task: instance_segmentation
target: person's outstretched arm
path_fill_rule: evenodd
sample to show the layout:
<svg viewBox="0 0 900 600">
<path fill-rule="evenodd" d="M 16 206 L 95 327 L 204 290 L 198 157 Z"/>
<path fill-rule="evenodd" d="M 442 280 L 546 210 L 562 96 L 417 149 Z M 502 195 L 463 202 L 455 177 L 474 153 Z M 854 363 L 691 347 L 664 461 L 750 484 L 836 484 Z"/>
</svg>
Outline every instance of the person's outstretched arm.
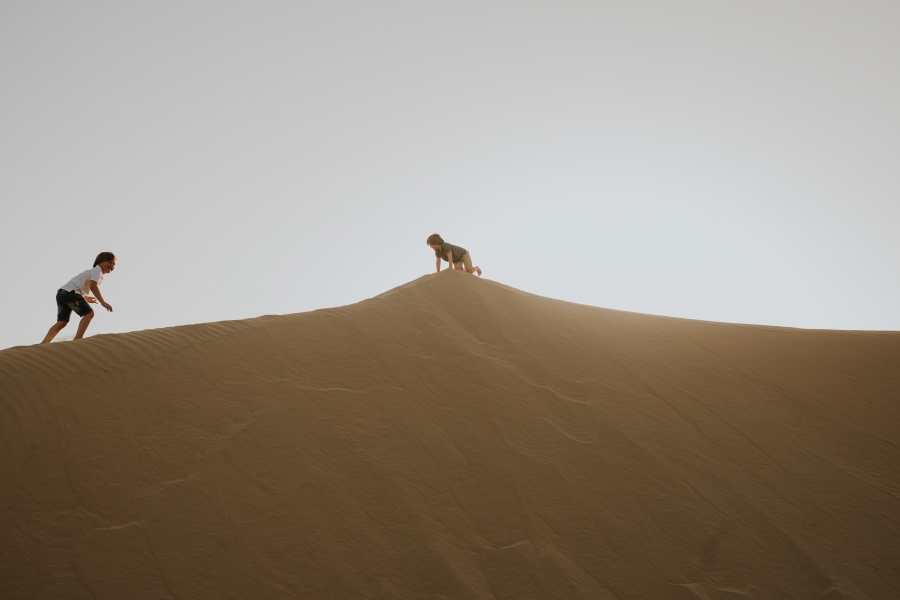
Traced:
<svg viewBox="0 0 900 600">
<path fill-rule="evenodd" d="M 100 292 L 97 282 L 92 280 L 90 283 L 90 287 L 92 292 L 101 305 L 109 311 L 112 312 L 113 310 L 112 306 L 105 302 Z"/>
<path fill-rule="evenodd" d="M 438 257 L 436 259 L 436 272 L 440 272 L 441 268 L 441 259 L 442 258 Z"/>
<path fill-rule="evenodd" d="M 452 255 L 452 251 L 448 251 L 447 253 L 448 267 L 451 271 L 454 267 L 454 264 Z"/>
</svg>

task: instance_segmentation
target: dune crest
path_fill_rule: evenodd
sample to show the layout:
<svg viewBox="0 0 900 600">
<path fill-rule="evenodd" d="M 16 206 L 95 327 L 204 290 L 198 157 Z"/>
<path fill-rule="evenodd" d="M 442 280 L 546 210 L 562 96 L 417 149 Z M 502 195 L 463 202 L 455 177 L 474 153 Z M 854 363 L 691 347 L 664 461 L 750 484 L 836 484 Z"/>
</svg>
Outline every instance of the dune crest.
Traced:
<svg viewBox="0 0 900 600">
<path fill-rule="evenodd" d="M 355 305 L 306 313 L 95 337 L 78 342 L 0 351 L 0 598 L 583 598 L 600 599 L 897 598 L 900 586 L 900 333 L 814 331 L 701 322 L 612 311 L 543 298 L 457 272 L 445 270 Z"/>
</svg>

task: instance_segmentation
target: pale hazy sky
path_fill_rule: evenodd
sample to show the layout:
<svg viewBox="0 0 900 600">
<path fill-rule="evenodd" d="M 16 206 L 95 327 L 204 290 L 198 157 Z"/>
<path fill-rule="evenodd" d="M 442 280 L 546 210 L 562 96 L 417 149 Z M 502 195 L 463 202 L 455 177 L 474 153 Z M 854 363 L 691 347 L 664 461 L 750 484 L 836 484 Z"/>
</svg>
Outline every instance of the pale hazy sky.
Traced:
<svg viewBox="0 0 900 600">
<path fill-rule="evenodd" d="M 616 309 L 702 319 L 819 328 L 900 329 L 900 167 L 900 2 L 882 2 L 488 2 L 223 2 L 3 2 L 0 9 L 0 254 L 7 277 L 7 307 L 0 319 L 0 347 L 38 342 L 55 320 L 55 290 L 107 249 L 119 254 L 119 266 L 100 288 L 116 312 L 98 314 L 89 331 L 94 334 L 303 311 L 357 302 L 434 270 L 434 258 L 424 239 L 434 231 L 469 250 L 488 278 L 537 294 Z"/>
</svg>

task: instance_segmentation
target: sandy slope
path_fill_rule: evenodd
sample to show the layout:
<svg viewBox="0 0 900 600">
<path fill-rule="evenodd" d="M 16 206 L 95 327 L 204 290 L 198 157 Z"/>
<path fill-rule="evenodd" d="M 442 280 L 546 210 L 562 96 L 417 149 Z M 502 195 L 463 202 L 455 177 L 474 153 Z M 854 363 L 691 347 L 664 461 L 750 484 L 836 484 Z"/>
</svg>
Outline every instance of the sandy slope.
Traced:
<svg viewBox="0 0 900 600">
<path fill-rule="evenodd" d="M 316 312 L 132 333 L 0 352 L 0 597 L 5 598 L 824 598 L 898 598 L 900 585 L 900 333 L 825 332 L 707 323 L 623 313 L 544 299 L 453 271 L 421 279 L 361 304 Z"/>
</svg>

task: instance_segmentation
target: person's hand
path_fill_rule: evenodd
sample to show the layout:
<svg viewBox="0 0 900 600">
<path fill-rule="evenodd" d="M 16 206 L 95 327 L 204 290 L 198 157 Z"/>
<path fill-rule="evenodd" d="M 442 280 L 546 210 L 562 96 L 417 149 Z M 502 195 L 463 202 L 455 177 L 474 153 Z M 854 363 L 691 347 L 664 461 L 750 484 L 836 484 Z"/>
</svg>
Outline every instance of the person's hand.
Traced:
<svg viewBox="0 0 900 600">
<path fill-rule="evenodd" d="M 111 312 L 113 311 L 113 307 L 109 304 L 105 302 L 101 302 L 101 304 L 107 311 Z"/>
<path fill-rule="evenodd" d="M 94 297 L 90 296 L 84 296 L 84 299 L 89 303 L 96 303 L 97 301 Z"/>
</svg>

